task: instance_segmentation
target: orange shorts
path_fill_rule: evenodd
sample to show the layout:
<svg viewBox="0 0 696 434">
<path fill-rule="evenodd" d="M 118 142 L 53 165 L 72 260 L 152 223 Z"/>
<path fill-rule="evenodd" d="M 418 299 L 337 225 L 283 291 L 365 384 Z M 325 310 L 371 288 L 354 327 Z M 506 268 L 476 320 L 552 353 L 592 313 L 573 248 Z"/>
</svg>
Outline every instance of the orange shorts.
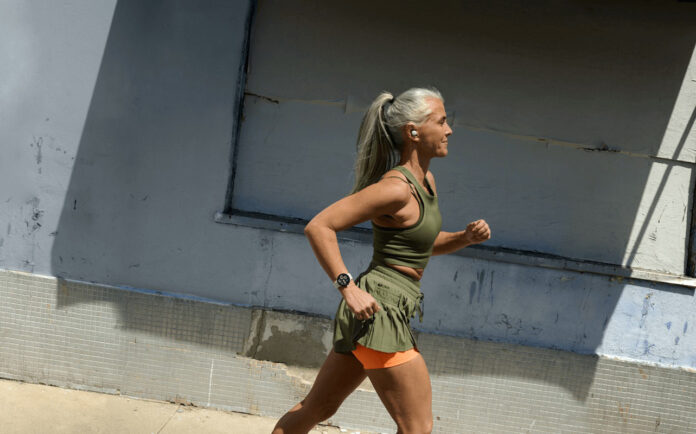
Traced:
<svg viewBox="0 0 696 434">
<path fill-rule="evenodd" d="M 356 349 L 352 351 L 356 358 L 358 359 L 365 369 L 374 369 L 390 367 L 405 363 L 417 356 L 419 352 L 415 347 L 408 350 L 390 353 L 378 351 L 364 346 L 356 342 Z"/>
</svg>

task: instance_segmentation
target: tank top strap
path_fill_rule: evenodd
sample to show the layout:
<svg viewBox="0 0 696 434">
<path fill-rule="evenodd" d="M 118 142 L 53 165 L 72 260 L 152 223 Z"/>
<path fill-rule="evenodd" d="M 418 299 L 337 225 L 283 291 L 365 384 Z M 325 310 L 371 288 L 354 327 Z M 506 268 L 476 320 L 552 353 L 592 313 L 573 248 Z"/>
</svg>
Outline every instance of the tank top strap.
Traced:
<svg viewBox="0 0 696 434">
<path fill-rule="evenodd" d="M 421 198 L 421 201 L 425 202 L 426 199 L 431 199 L 435 197 L 434 195 L 427 192 L 425 190 L 416 179 L 414 175 L 407 169 L 403 166 L 396 166 L 392 168 L 404 174 L 411 184 L 415 186 Z M 426 177 L 425 183 L 431 188 Z"/>
<path fill-rule="evenodd" d="M 390 178 L 395 178 L 400 180 L 408 184 L 412 193 L 420 203 L 422 203 L 422 199 L 419 194 L 414 184 L 408 179 L 404 179 L 400 177 L 396 176 L 383 176 L 383 177 L 379 179 Z"/>
</svg>

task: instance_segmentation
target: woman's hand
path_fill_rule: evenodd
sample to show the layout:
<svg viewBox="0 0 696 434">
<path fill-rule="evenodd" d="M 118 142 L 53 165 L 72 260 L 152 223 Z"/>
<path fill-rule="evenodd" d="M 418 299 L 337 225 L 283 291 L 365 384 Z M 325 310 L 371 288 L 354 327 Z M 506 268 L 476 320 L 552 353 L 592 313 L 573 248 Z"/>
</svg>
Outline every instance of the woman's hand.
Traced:
<svg viewBox="0 0 696 434">
<path fill-rule="evenodd" d="M 487 240 L 491 238 L 491 232 L 489 227 L 483 218 L 475 221 L 468 224 L 464 234 L 464 237 L 467 243 L 471 244 L 475 244 L 480 243 Z"/>
<path fill-rule="evenodd" d="M 341 291 L 346 303 L 357 319 L 362 320 L 367 319 L 381 310 L 381 308 L 373 296 L 360 288 L 352 281 L 351 281 L 348 286 Z"/>
</svg>

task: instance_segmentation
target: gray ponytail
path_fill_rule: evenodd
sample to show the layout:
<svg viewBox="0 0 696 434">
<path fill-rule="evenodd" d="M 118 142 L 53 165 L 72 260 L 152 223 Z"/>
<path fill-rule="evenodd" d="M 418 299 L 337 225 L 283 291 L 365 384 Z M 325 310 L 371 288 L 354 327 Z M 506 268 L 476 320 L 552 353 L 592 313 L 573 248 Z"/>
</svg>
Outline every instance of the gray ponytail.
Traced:
<svg viewBox="0 0 696 434">
<path fill-rule="evenodd" d="M 422 124 L 432 111 L 425 98 L 436 98 L 445 101 L 439 91 L 434 88 L 411 88 L 395 98 L 388 92 L 383 92 L 372 102 L 363 119 L 359 131 L 357 144 L 358 153 L 355 165 L 355 182 L 351 194 L 356 192 L 378 181 L 380 177 L 398 163 L 403 143 L 401 128 L 408 122 L 412 122 L 418 125 Z"/>
</svg>

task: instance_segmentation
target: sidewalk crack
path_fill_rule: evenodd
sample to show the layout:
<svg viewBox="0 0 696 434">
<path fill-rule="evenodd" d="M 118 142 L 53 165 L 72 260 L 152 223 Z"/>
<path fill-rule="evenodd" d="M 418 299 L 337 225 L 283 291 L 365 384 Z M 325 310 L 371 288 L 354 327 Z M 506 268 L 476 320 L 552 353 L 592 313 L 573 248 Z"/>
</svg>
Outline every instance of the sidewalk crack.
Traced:
<svg viewBox="0 0 696 434">
<path fill-rule="evenodd" d="M 177 412 L 179 409 L 180 405 L 177 405 L 176 408 L 172 414 L 157 432 L 157 434 L 160 434 L 161 432 L 165 427 L 171 420 Z"/>
</svg>

